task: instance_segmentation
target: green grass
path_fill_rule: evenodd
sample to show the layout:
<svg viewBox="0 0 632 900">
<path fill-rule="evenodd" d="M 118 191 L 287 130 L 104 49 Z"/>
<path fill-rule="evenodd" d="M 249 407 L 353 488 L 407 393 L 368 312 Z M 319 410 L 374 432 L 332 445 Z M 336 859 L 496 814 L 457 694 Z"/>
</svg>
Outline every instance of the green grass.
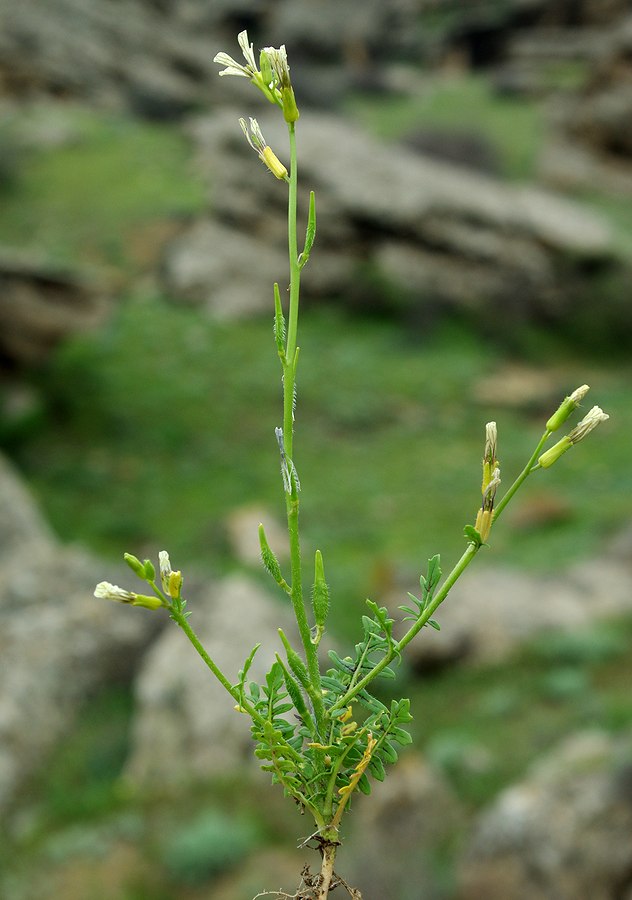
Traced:
<svg viewBox="0 0 632 900">
<path fill-rule="evenodd" d="M 128 270 L 134 265 L 130 243 L 135 233 L 150 223 L 201 210 L 204 198 L 202 186 L 189 172 L 190 149 L 185 139 L 172 128 L 121 117 L 110 117 L 70 107 L 63 120 L 73 139 L 55 148 L 28 151 L 18 167 L 16 181 L 3 193 L 0 217 L 0 242 L 13 247 L 33 251 L 60 263 L 76 265 L 106 265 Z M 14 124 L 17 133 L 26 123 L 19 118 Z"/>
<path fill-rule="evenodd" d="M 538 150 L 541 144 L 544 124 L 540 105 L 534 100 L 500 96 L 495 92 L 486 76 L 437 76 L 429 75 L 422 91 L 418 96 L 390 98 L 388 103 L 356 95 L 347 102 L 346 111 L 377 136 L 393 141 L 421 128 L 454 129 L 457 133 L 468 132 L 487 138 L 498 153 L 503 177 L 513 180 L 526 180 L 534 175 Z"/>
</svg>

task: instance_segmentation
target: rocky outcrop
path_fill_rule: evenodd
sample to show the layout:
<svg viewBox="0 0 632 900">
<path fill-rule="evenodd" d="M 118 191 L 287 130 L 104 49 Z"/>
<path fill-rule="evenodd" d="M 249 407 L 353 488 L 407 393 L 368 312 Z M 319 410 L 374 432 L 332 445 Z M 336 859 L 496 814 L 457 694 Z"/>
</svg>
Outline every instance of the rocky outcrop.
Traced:
<svg viewBox="0 0 632 900">
<path fill-rule="evenodd" d="M 31 776 L 72 726 L 77 711 L 93 691 L 112 678 L 130 678 L 140 651 L 160 624 L 159 618 L 92 598 L 95 582 L 107 578 L 115 582 L 122 574 L 116 567 L 106 565 L 74 547 L 62 547 L 43 520 L 27 489 L 11 466 L 0 457 L 0 658 L 2 662 L 2 690 L 0 694 L 0 814 L 15 801 Z"/>
<path fill-rule="evenodd" d="M 345 840 L 341 858 L 342 871 L 349 883 L 362 891 L 362 896 L 369 898 L 397 898 L 410 896 L 413 884 L 416 897 L 437 898 L 443 894 L 437 883 L 436 855 L 463 825 L 464 811 L 441 773 L 412 750 L 407 750 L 388 773 L 384 783 L 373 782 L 371 799 L 357 798 L 348 824 L 349 836 Z"/>
<path fill-rule="evenodd" d="M 409 647 L 409 660 L 418 668 L 434 667 L 459 660 L 477 663 L 494 663 L 506 657 L 513 651 L 539 635 L 557 631 L 571 632 L 586 629 L 595 624 L 627 615 L 632 611 L 632 571 L 628 562 L 621 559 L 604 558 L 578 563 L 559 573 L 534 575 L 503 568 L 473 567 L 463 575 L 435 616 L 441 626 L 441 632 L 426 630 Z M 404 601 L 405 590 L 388 603 L 394 609 Z"/>
<path fill-rule="evenodd" d="M 12 363 L 32 365 L 44 361 L 54 347 L 71 334 L 97 327 L 104 322 L 111 307 L 104 288 L 77 272 L 18 253 L 0 249 L 0 359 Z"/>
<path fill-rule="evenodd" d="M 300 120 L 299 141 L 301 184 L 317 192 L 318 231 L 312 261 L 303 271 L 304 298 L 338 298 L 350 305 L 377 305 L 403 311 L 418 318 L 456 309 L 495 330 L 499 320 L 510 319 L 513 329 L 534 320 L 561 324 L 570 314 L 577 315 L 582 302 L 579 287 L 614 263 L 610 233 L 603 220 L 556 196 L 533 188 L 511 187 L 380 142 L 341 119 L 311 113 Z M 248 308 L 271 309 L 270 294 L 262 286 L 262 269 L 283 283 L 285 275 L 285 187 L 256 164 L 239 130 L 236 113 L 225 112 L 196 121 L 190 128 L 198 147 L 198 168 L 212 185 L 213 213 L 222 225 L 194 225 L 167 254 L 164 271 L 168 287 L 176 295 L 228 315 L 226 299 L 234 290 L 249 301 Z M 264 114 L 259 120 L 267 140 L 282 157 L 287 140 L 282 123 Z M 245 240 L 264 239 L 266 249 L 248 255 Z M 236 315 L 245 303 L 235 300 Z"/>
<path fill-rule="evenodd" d="M 632 736 L 615 739 L 597 731 L 573 736 L 536 764 L 523 781 L 505 790 L 476 824 L 462 862 L 458 900 L 540 900 L 545 897 L 557 900 L 607 900 L 632 897 L 632 764 Z"/>
<path fill-rule="evenodd" d="M 585 185 L 616 193 L 632 194 L 632 17 L 628 16 L 606 35 L 600 54 L 584 87 L 558 103 L 554 118 L 557 125 L 556 136 L 545 149 L 541 162 L 542 176 L 552 183 L 574 188 Z"/>
<path fill-rule="evenodd" d="M 255 765 L 249 718 L 235 711 L 233 701 L 195 652 L 184 635 L 175 627 L 164 631 L 145 657 L 135 684 L 137 707 L 133 728 L 131 755 L 127 767 L 127 776 L 138 785 L 172 787 L 243 769 L 244 765 Z M 190 609 L 193 613 L 191 623 L 210 656 L 234 683 L 245 659 L 256 643 L 262 643 L 250 670 L 251 680 L 263 681 L 279 649 L 278 626 L 292 634 L 291 613 L 260 588 L 255 581 L 239 574 L 209 587 Z"/>
</svg>

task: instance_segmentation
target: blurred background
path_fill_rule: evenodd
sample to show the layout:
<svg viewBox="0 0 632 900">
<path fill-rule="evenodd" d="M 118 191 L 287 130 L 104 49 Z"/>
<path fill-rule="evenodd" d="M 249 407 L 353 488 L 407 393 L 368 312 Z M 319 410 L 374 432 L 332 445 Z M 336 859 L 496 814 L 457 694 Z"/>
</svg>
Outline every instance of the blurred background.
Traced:
<svg viewBox="0 0 632 900">
<path fill-rule="evenodd" d="M 284 189 L 260 165 L 242 139 L 237 117 L 255 115 L 279 157 L 288 158 L 282 125 L 245 79 L 218 78 L 213 56 L 221 49 L 238 58 L 237 33 L 246 27 L 256 48 L 286 43 L 299 107 L 299 173 L 303 218 L 309 189 L 317 193 L 318 235 L 304 279 L 295 459 L 303 487 L 302 522 L 308 585 L 313 550 L 322 549 L 333 598 L 329 645 L 344 649 L 356 640 L 366 596 L 397 610 L 435 552 L 448 570 L 464 549 L 463 527 L 476 517 L 485 422 L 496 420 L 504 485 L 520 471 L 560 400 L 583 382 L 611 418 L 586 442 L 529 481 L 437 618 L 443 630 L 420 635 L 391 692 L 413 698 L 415 743 L 370 800 L 357 799 L 339 869 L 370 900 L 454 900 L 534 898 L 620 900 L 632 897 L 632 470 L 630 465 L 632 361 L 632 5 L 626 0 L 120 0 L 0 0 L 0 660 L 0 894 L 8 900 L 244 900 L 265 889 L 294 891 L 309 851 L 292 849 L 311 829 L 252 762 L 248 731 L 181 635 L 159 615 L 93 600 L 94 583 L 105 579 L 135 589 L 122 552 L 155 558 L 165 546 L 184 575 L 194 626 L 229 673 L 236 673 L 260 635 L 259 677 L 274 658 L 276 631 L 289 612 L 260 570 L 256 532 L 260 520 L 283 558 L 283 506 L 274 428 L 280 421 L 280 379 L 271 326 L 272 281 L 286 282 Z"/>
</svg>

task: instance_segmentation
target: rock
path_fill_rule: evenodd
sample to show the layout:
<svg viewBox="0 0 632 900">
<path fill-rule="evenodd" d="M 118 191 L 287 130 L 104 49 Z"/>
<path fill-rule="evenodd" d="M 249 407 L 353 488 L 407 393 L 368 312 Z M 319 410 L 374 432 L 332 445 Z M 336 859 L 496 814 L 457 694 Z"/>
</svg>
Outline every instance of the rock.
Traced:
<svg viewBox="0 0 632 900">
<path fill-rule="evenodd" d="M 601 219 L 554 195 L 536 189 L 515 187 L 381 143 L 348 122 L 314 112 L 301 119 L 299 137 L 301 183 L 316 190 L 318 227 L 312 262 L 305 268 L 302 283 L 306 300 L 322 297 L 341 297 L 351 304 L 387 306 L 401 310 L 438 309 L 474 312 L 495 329 L 498 317 L 517 313 L 522 324 L 535 320 L 564 323 L 571 309 L 577 313 L 579 283 L 586 285 L 587 271 L 606 271 L 615 264 L 609 229 Z M 189 128 L 198 147 L 198 170 L 213 183 L 213 212 L 222 221 L 253 239 L 265 240 L 265 256 L 286 252 L 284 187 L 254 164 L 236 125 L 237 114 L 228 112 L 197 120 Z M 252 297 L 261 293 L 260 252 L 252 251 L 253 265 L 243 266 L 237 281 L 240 292 Z M 262 115 L 258 118 L 266 138 L 282 157 L 286 141 L 282 123 Z M 200 294 L 217 295 L 217 262 Z M 301 223 L 306 216 L 304 191 Z M 216 309 L 220 302 L 217 298 L 209 303 Z"/>
<path fill-rule="evenodd" d="M 239 230 L 206 220 L 196 223 L 169 245 L 164 262 L 164 278 L 168 292 L 186 302 L 201 306 L 217 319 L 240 317 L 273 310 L 272 283 L 287 280 L 287 258 L 280 250 L 267 248 L 265 243 Z"/>
<path fill-rule="evenodd" d="M 18 797 L 29 777 L 40 767 L 71 726 L 82 703 L 109 678 L 129 678 L 140 651 L 160 625 L 159 617 L 95 599 L 92 595 L 97 580 L 119 580 L 121 568 L 106 565 L 78 549 L 59 545 L 18 476 L 4 460 L 0 462 L 0 527 L 0 562 L 3 574 L 0 583 L 0 655 L 3 673 L 3 690 L 0 696 L 0 812 L 5 812 Z"/>
<path fill-rule="evenodd" d="M 175 626 L 165 630 L 146 656 L 136 682 L 135 689 L 138 710 L 134 720 L 131 755 L 126 768 L 128 777 L 139 786 L 159 785 L 167 787 L 237 771 L 255 763 L 249 717 L 236 713 L 233 700 L 206 667 L 184 635 Z M 241 575 L 234 575 L 211 587 L 190 608 L 193 613 L 191 623 L 210 656 L 234 683 L 245 660 L 256 643 L 262 643 L 251 667 L 251 680 L 263 680 L 280 647 L 277 630 L 280 625 L 291 636 L 293 618 L 287 608 L 272 599 L 253 580 Z"/>
<path fill-rule="evenodd" d="M 413 884 L 416 896 L 432 900 L 441 896 L 433 863 L 436 855 L 462 823 L 463 810 L 442 775 L 417 754 L 405 752 L 394 768 L 389 771 L 383 784 L 373 782 L 371 799 L 357 798 L 348 826 L 350 834 L 344 842 L 340 860 L 340 872 L 351 885 L 361 890 L 367 898 L 401 898 L 409 896 Z"/>
<path fill-rule="evenodd" d="M 0 248 L 0 358 L 13 363 L 30 364 L 43 362 L 54 347 L 71 334 L 100 326 L 106 319 L 110 306 L 103 287 L 94 283 L 79 273 L 22 254 Z"/>
<path fill-rule="evenodd" d="M 232 554 L 242 564 L 259 568 L 262 566 L 258 531 L 260 522 L 264 525 L 267 540 L 270 547 L 280 561 L 289 557 L 288 539 L 287 532 L 273 516 L 265 508 L 254 505 L 247 505 L 236 509 L 227 517 L 226 526 Z"/>
<path fill-rule="evenodd" d="M 522 782 L 507 789 L 479 819 L 467 844 L 460 869 L 458 900 L 507 900 L 534 900 L 545 897 L 561 900 L 610 900 L 614 897 L 628 897 L 632 888 L 632 768 L 630 761 L 632 750 L 632 735 L 616 739 L 599 732 L 588 732 L 572 736 L 543 759 L 537 762 Z"/>
<path fill-rule="evenodd" d="M 13 96 L 30 97 L 43 93 L 88 100 L 102 106 L 127 108 L 150 117 L 171 118 L 197 106 L 209 97 L 217 86 L 217 67 L 212 61 L 217 45 L 216 27 L 230 12 L 223 3 L 205 4 L 194 2 L 161 5 L 141 0 L 125 0 L 121 3 L 104 4 L 94 0 L 56 0 L 49 2 L 44 16 L 37 0 L 24 0 L 19 4 L 0 0 L 0 66 L 3 76 L 3 90 Z"/>
<path fill-rule="evenodd" d="M 565 173 L 565 157 L 567 153 L 570 160 L 570 187 L 586 186 L 602 188 L 610 192 L 632 194 L 632 103 L 630 89 L 632 82 L 632 15 L 622 19 L 607 33 L 596 62 L 584 86 L 562 104 L 558 104 L 555 115 L 556 133 L 543 155 L 541 166 L 543 176 L 550 182 L 562 184 L 569 181 L 569 175 Z"/>
<path fill-rule="evenodd" d="M 632 609 L 632 576 L 629 565 L 607 558 L 578 563 L 561 573 L 534 576 L 499 567 L 468 571 L 454 587 L 435 617 L 441 626 L 441 631 L 422 634 L 409 647 L 409 659 L 414 667 L 425 668 L 465 659 L 475 663 L 490 663 L 497 662 L 538 634 L 558 630 L 570 631 L 584 629 L 597 622 L 629 614 Z M 393 610 L 401 603 L 406 591 L 401 591 L 388 604 Z"/>
</svg>

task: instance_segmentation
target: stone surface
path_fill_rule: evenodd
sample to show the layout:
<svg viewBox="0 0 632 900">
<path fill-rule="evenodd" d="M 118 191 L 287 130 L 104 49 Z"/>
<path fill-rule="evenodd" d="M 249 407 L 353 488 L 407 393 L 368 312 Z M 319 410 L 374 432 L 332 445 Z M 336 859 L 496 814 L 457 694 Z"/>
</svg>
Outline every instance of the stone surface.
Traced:
<svg viewBox="0 0 632 900">
<path fill-rule="evenodd" d="M 0 583 L 0 658 L 2 662 L 2 690 L 0 694 L 0 813 L 6 810 L 70 728 L 78 710 L 94 690 L 110 679 L 129 679 L 139 653 L 160 624 L 159 617 L 95 599 L 92 595 L 97 580 L 117 580 L 125 574 L 118 568 L 105 564 L 76 548 L 61 546 L 41 517 L 34 502 L 15 471 L 5 460 L 0 459 L 0 564 L 3 574 Z"/>
<path fill-rule="evenodd" d="M 104 288 L 80 274 L 25 255 L 0 248 L 0 357 L 13 363 L 31 364 L 43 362 L 54 347 L 71 334 L 96 327 L 104 322 L 111 307 Z"/>
<path fill-rule="evenodd" d="M 256 505 L 246 505 L 234 509 L 226 519 L 226 529 L 232 554 L 240 563 L 261 569 L 262 565 L 258 530 L 260 523 L 264 525 L 266 538 L 270 547 L 279 560 L 288 559 L 289 553 L 287 530 L 279 522 L 266 508 Z"/>
<path fill-rule="evenodd" d="M 463 575 L 435 616 L 442 629 L 438 632 L 427 629 L 409 646 L 409 658 L 414 666 L 424 668 L 464 659 L 477 663 L 492 663 L 500 660 L 536 635 L 555 630 L 573 631 L 587 628 L 590 624 L 629 614 L 632 610 L 632 571 L 628 561 L 604 558 L 582 562 L 554 575 L 532 575 L 502 567 L 474 567 Z M 389 606 L 394 609 L 405 600 L 405 589 L 391 599 Z"/>
<path fill-rule="evenodd" d="M 632 767 L 632 735 L 617 739 L 598 732 L 586 732 L 569 738 L 546 757 L 536 763 L 523 781 L 505 790 L 476 823 L 462 860 L 458 900 L 543 900 L 610 900 L 629 896 L 632 889 Z"/>
<path fill-rule="evenodd" d="M 135 687 L 137 710 L 133 726 L 132 749 L 126 773 L 139 786 L 177 786 L 180 780 L 186 783 L 244 769 L 245 765 L 255 765 L 249 718 L 236 712 L 233 701 L 194 651 L 185 636 L 176 627 L 164 631 L 145 657 Z M 274 600 L 252 580 L 242 575 L 233 575 L 210 587 L 195 603 L 191 624 L 211 657 L 234 683 L 245 660 L 256 643 L 262 643 L 251 667 L 251 680 L 263 681 L 280 647 L 277 629 L 282 626 L 288 635 L 293 633 L 290 610 Z"/>
<path fill-rule="evenodd" d="M 452 308 L 474 313 L 492 328 L 500 314 L 524 325 L 534 319 L 560 323 L 579 304 L 577 286 L 588 282 L 587 268 L 605 271 L 615 258 L 609 229 L 601 219 L 556 196 L 534 188 L 506 186 L 489 178 L 381 143 L 347 122 L 326 115 L 311 113 L 300 120 L 301 183 L 316 190 L 318 226 L 314 259 L 303 271 L 304 298 L 339 297 L 351 304 L 391 306 L 402 310 Z M 282 185 L 253 162 L 236 122 L 238 114 L 228 111 L 192 122 L 190 130 L 198 147 L 198 168 L 213 186 L 213 211 L 225 228 L 242 231 L 251 240 L 265 239 L 267 265 L 285 250 L 286 191 Z M 221 274 L 234 254 L 229 240 L 213 245 L 193 231 L 189 239 L 184 236 L 178 250 L 202 276 L 206 264 L 209 274 L 205 285 L 199 284 L 196 291 L 206 305 L 217 309 L 225 286 Z M 252 251 L 253 264 L 243 265 L 238 281 L 240 290 L 250 297 L 261 296 L 261 253 Z M 286 139 L 282 122 L 262 114 L 259 121 L 269 143 L 283 156 Z M 177 280 L 172 278 L 169 284 L 177 294 Z"/>
<path fill-rule="evenodd" d="M 541 166 L 542 175 L 551 183 L 573 188 L 588 186 L 615 193 L 632 194 L 632 16 L 627 15 L 606 33 L 595 64 L 583 88 L 559 103 L 554 109 L 554 120 L 557 126 L 555 137 L 551 140 L 542 157 Z"/>
<path fill-rule="evenodd" d="M 357 797 L 348 825 L 349 837 L 345 840 L 340 861 L 341 873 L 352 886 L 360 889 L 365 898 L 393 898 L 422 897 L 426 900 L 437 900 L 442 895 L 437 882 L 437 873 L 433 863 L 433 857 L 462 823 L 463 813 L 459 803 L 441 774 L 413 751 L 404 751 L 396 765 L 388 771 L 384 784 L 373 782 L 371 798 Z"/>
</svg>

